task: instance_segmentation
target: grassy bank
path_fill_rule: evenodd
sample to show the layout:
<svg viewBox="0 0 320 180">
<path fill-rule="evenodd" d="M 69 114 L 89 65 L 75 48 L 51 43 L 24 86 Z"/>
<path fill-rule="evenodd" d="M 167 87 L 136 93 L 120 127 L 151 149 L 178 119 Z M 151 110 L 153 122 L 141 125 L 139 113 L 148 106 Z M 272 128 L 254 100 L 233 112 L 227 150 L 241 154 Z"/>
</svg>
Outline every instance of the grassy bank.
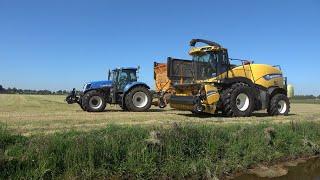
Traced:
<svg viewBox="0 0 320 180">
<path fill-rule="evenodd" d="M 47 135 L 36 135 L 28 137 L 11 134 L 3 125 L 0 129 L 0 179 L 25 177 L 30 178 L 52 177 L 59 178 L 129 178 L 180 178 L 184 177 L 195 178 L 221 177 L 247 168 L 261 162 L 271 163 L 283 158 L 292 158 L 311 155 L 319 153 L 320 137 L 320 124 L 315 122 L 302 122 L 298 123 L 270 124 L 264 123 L 258 124 L 203 125 L 182 126 L 174 125 L 169 128 L 162 128 L 158 126 L 153 128 L 147 128 L 140 126 L 109 126 L 104 129 L 87 132 L 74 131 Z"/>
</svg>

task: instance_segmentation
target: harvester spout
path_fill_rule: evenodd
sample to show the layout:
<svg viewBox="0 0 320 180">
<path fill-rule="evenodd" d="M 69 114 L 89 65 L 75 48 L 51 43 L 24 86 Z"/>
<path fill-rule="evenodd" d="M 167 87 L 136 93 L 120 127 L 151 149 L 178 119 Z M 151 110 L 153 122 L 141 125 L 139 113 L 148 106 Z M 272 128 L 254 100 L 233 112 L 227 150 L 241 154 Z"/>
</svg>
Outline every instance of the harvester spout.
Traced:
<svg viewBox="0 0 320 180">
<path fill-rule="evenodd" d="M 192 39 L 190 42 L 190 46 L 194 47 L 196 44 L 197 43 L 202 42 L 200 43 L 204 43 L 210 46 L 223 47 L 221 45 L 215 42 L 209 41 L 210 40 L 198 39 Z"/>
</svg>

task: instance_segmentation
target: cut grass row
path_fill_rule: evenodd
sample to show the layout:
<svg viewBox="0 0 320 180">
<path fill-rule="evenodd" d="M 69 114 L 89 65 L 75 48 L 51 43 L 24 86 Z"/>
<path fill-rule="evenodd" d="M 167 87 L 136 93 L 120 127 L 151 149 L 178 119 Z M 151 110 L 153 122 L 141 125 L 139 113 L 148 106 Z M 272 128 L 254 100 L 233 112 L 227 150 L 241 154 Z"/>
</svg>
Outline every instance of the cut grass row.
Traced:
<svg viewBox="0 0 320 180">
<path fill-rule="evenodd" d="M 62 178 L 69 179 L 78 178 L 82 179 L 127 178 L 141 179 L 158 178 L 207 178 L 227 176 L 237 171 L 241 171 L 259 163 L 272 163 L 285 158 L 294 158 L 302 156 L 310 156 L 320 153 L 320 124 L 316 122 L 303 122 L 293 123 L 273 124 L 269 123 L 253 124 L 203 125 L 180 125 L 174 124 L 168 128 L 154 127 L 110 125 L 103 129 L 86 132 L 76 131 L 63 132 L 46 135 L 35 135 L 27 137 L 10 133 L 3 124 L 0 128 L 0 179 L 9 179 L 25 178 L 29 179 L 48 178 Z"/>
</svg>

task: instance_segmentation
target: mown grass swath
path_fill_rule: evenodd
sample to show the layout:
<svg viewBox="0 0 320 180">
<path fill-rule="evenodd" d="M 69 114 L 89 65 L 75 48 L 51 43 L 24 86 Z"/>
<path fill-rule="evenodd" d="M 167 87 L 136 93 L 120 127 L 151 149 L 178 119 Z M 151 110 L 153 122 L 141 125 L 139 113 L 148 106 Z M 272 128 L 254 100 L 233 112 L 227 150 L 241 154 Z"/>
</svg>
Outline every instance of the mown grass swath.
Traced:
<svg viewBox="0 0 320 180">
<path fill-rule="evenodd" d="M 261 162 L 271 163 L 284 158 L 292 158 L 313 155 L 319 153 L 320 135 L 320 124 L 312 122 L 274 124 L 264 123 L 257 125 L 202 125 L 182 126 L 176 125 L 169 128 L 162 128 L 158 127 L 150 128 L 135 126 L 109 126 L 102 130 L 87 132 L 73 131 L 42 136 L 38 135 L 26 137 L 9 133 L 5 126 L 0 127 L 0 178 L 48 178 L 52 177 L 59 178 L 113 178 L 164 178 L 168 177 L 177 178 L 196 178 L 221 177 L 247 168 Z M 272 129 L 272 135 L 269 131 L 265 129 Z"/>
</svg>

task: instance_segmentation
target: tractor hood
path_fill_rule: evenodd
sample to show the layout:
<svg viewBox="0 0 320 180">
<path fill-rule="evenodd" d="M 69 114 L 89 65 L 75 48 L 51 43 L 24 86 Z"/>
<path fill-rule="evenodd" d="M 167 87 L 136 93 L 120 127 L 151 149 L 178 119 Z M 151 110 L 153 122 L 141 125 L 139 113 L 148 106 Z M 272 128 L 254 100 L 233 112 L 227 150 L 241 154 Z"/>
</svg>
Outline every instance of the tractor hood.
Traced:
<svg viewBox="0 0 320 180">
<path fill-rule="evenodd" d="M 112 85 L 112 81 L 91 81 L 93 82 L 89 82 L 84 85 L 83 91 L 86 91 L 94 89 L 98 89 L 102 88 L 111 87 Z"/>
</svg>

